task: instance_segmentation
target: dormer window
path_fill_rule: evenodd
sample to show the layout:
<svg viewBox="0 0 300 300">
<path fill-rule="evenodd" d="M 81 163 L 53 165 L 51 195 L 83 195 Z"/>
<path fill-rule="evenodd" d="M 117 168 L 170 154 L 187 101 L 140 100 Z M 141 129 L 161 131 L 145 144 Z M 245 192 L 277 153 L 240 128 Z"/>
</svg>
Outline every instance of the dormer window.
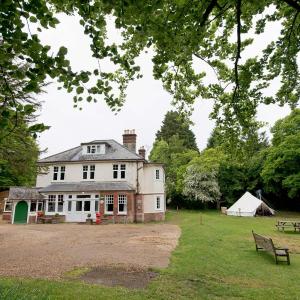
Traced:
<svg viewBox="0 0 300 300">
<path fill-rule="evenodd" d="M 88 145 L 86 149 L 86 153 L 89 154 L 105 154 L 105 144 L 99 144 L 97 145 Z"/>
</svg>

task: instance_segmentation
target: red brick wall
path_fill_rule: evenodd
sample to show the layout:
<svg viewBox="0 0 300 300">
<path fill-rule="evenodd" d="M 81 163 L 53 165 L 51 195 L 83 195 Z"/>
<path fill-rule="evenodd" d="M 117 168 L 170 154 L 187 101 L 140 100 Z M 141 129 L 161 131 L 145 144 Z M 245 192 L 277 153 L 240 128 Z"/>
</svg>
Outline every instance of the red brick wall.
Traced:
<svg viewBox="0 0 300 300">
<path fill-rule="evenodd" d="M 115 223 L 122 223 L 126 222 L 131 223 L 135 221 L 135 196 L 133 192 L 127 192 L 129 191 L 124 192 L 120 191 L 115 192 L 109 192 L 101 193 L 101 200 L 104 200 L 102 204 L 100 202 L 100 212 L 103 217 L 113 220 L 114 218 Z M 119 215 L 118 212 L 118 195 L 124 195 L 124 193 L 127 197 L 127 215 Z M 105 215 L 104 212 L 105 212 L 105 195 L 113 195 L 114 197 L 114 208 L 113 215 Z"/>
<path fill-rule="evenodd" d="M 5 191 L 1 191 L 0 194 L 0 213 L 2 213 L 4 209 L 4 205 L 5 203 L 4 198 L 7 198 L 9 193 L 9 191 L 7 190 Z"/>
<path fill-rule="evenodd" d="M 136 209 L 136 222 L 141 223 L 145 222 L 144 221 L 144 206 L 143 195 L 137 194 L 135 195 L 136 199 L 135 201 Z"/>
<path fill-rule="evenodd" d="M 9 212 L 4 212 L 2 215 L 2 219 L 6 221 L 11 222 L 11 213 Z"/>
<path fill-rule="evenodd" d="M 65 215 L 59 215 L 59 223 L 61 223 L 65 222 Z M 54 217 L 54 215 L 46 215 L 45 213 L 45 217 Z"/>
<path fill-rule="evenodd" d="M 144 216 L 144 222 L 157 221 L 164 221 L 165 219 L 165 213 L 163 212 L 159 212 L 157 213 L 145 213 Z"/>
<path fill-rule="evenodd" d="M 37 222 L 36 221 L 36 216 L 29 216 L 28 221 L 29 224 Z"/>
</svg>

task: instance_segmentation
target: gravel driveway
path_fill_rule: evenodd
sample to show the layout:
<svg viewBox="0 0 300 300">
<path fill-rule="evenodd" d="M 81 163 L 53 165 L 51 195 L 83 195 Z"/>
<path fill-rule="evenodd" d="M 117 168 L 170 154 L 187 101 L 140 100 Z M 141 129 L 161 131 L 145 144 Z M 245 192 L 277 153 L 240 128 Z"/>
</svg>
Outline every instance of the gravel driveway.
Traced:
<svg viewBox="0 0 300 300">
<path fill-rule="evenodd" d="M 95 267 L 119 265 L 139 267 L 143 268 L 154 267 L 162 268 L 167 267 L 171 251 L 176 247 L 181 230 L 176 225 L 164 224 L 130 224 L 100 225 L 54 224 L 13 225 L 7 224 L 0 224 L 0 276 L 36 277 L 45 278 L 59 278 L 66 272 L 78 267 Z"/>
</svg>

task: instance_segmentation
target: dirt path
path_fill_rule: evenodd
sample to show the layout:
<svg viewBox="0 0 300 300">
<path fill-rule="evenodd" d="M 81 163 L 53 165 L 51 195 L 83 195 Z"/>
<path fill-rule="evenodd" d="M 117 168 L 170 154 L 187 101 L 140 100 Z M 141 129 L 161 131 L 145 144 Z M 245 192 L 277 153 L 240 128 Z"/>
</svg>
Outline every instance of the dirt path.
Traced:
<svg viewBox="0 0 300 300">
<path fill-rule="evenodd" d="M 43 278 L 59 278 L 66 272 L 78 267 L 98 267 L 118 265 L 139 267 L 143 268 L 154 267 L 162 268 L 167 267 L 171 251 L 176 247 L 181 230 L 176 225 L 162 224 L 145 224 L 108 225 L 96 226 L 71 224 L 17 225 L 0 224 L 0 276 L 38 277 Z"/>
</svg>

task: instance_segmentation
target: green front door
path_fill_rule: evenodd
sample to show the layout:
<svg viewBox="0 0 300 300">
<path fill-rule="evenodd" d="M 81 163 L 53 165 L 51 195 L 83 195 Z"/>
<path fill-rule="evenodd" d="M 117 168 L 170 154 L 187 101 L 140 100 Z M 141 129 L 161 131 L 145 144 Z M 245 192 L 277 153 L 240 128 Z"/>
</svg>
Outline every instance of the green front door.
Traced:
<svg viewBox="0 0 300 300">
<path fill-rule="evenodd" d="M 14 219 L 14 223 L 21 224 L 27 223 L 28 206 L 26 201 L 21 201 L 17 203 L 15 210 Z"/>
</svg>

